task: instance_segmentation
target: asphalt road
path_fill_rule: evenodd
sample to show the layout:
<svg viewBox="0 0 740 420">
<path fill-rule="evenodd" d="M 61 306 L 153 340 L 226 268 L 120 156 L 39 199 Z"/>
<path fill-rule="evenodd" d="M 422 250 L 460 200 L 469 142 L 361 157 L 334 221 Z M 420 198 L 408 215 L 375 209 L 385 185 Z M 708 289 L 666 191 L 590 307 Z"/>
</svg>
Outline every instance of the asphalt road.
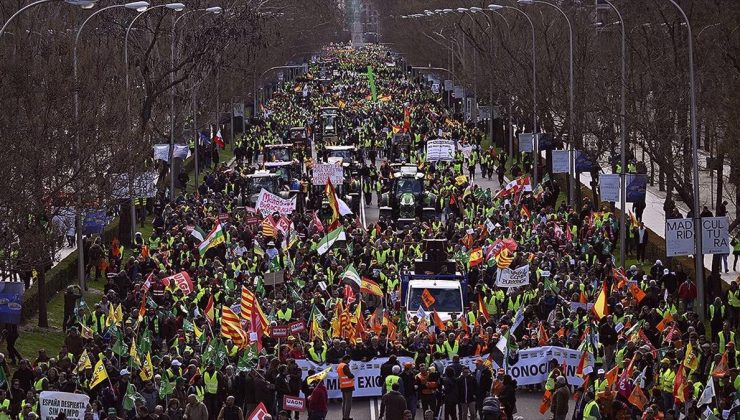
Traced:
<svg viewBox="0 0 740 420">
<path fill-rule="evenodd" d="M 517 405 L 518 413 L 514 414 L 524 420 L 547 419 L 553 418 L 548 412 L 543 416 L 538 412 L 542 394 L 540 391 L 530 391 L 523 389 L 519 389 L 517 393 Z M 358 398 L 353 401 L 353 406 L 351 414 L 354 420 L 378 420 L 380 409 L 380 398 Z M 330 401 L 329 412 L 326 418 L 333 420 L 338 420 L 342 418 L 341 411 L 341 401 Z M 575 405 L 575 401 L 571 400 L 569 406 L 570 410 L 567 419 L 572 413 Z M 421 407 L 416 412 L 416 419 L 422 419 Z"/>
</svg>

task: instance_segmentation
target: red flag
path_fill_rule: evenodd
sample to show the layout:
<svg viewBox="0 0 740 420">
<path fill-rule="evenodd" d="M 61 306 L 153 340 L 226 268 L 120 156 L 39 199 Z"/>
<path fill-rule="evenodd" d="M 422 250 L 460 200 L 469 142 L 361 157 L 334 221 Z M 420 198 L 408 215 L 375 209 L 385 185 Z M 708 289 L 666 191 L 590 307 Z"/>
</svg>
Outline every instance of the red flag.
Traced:
<svg viewBox="0 0 740 420">
<path fill-rule="evenodd" d="M 576 370 L 576 375 L 580 377 L 583 377 L 583 371 L 586 366 L 588 362 L 588 354 L 590 354 L 586 351 L 583 351 Z"/>
<path fill-rule="evenodd" d="M 344 291 L 344 296 L 348 305 L 356 301 L 355 293 L 354 292 L 352 288 L 349 284 L 345 284 Z"/>
<path fill-rule="evenodd" d="M 221 149 L 225 149 L 225 144 L 221 134 L 220 129 L 219 128 L 213 137 L 213 139 L 214 143 Z"/>
<path fill-rule="evenodd" d="M 409 132 L 410 128 L 410 109 L 409 107 L 405 107 L 404 112 L 403 126 L 403 130 L 405 133 Z"/>
<path fill-rule="evenodd" d="M 317 214 L 317 211 L 314 211 L 312 216 L 312 220 L 314 225 L 316 228 L 317 233 L 323 233 L 324 231 L 324 227 Z"/>
<path fill-rule="evenodd" d="M 260 402 L 258 406 L 247 416 L 245 420 L 262 420 L 266 418 L 269 414 L 269 412 L 266 408 L 264 404 L 265 403 Z"/>
<path fill-rule="evenodd" d="M 582 290 L 579 295 L 579 303 L 583 304 L 587 304 L 588 300 L 585 293 Z"/>
</svg>

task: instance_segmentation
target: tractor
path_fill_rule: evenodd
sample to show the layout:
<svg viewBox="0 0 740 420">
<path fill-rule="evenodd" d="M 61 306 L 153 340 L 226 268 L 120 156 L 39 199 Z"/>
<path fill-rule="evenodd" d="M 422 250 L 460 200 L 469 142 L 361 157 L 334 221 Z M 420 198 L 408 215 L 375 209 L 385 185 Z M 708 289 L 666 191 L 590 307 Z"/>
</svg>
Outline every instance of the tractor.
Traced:
<svg viewBox="0 0 740 420">
<path fill-rule="evenodd" d="M 415 166 L 401 165 L 392 165 L 399 170 L 394 172 L 389 191 L 382 193 L 379 204 L 380 215 L 398 220 L 399 225 L 403 226 L 414 223 L 417 218 L 424 220 L 433 219 L 437 217 L 436 203 L 437 199 L 436 195 L 425 190 L 424 175 Z"/>
</svg>

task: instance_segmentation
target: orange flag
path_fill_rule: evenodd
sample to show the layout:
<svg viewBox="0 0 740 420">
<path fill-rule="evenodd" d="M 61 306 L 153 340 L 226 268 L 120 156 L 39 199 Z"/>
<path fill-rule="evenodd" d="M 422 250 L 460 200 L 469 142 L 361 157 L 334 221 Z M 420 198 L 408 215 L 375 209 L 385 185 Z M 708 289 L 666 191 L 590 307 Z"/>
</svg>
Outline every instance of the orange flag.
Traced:
<svg viewBox="0 0 740 420">
<path fill-rule="evenodd" d="M 587 304 L 588 301 L 586 295 L 582 290 L 579 295 L 579 303 L 583 304 Z"/>
<path fill-rule="evenodd" d="M 642 390 L 639 386 L 635 386 L 632 391 L 628 399 L 628 401 L 640 410 L 644 409 L 648 402 L 648 398 L 645 395 Z"/>
<path fill-rule="evenodd" d="M 616 383 L 618 376 L 618 366 L 616 366 L 610 370 L 605 374 L 605 378 L 607 382 L 610 389 L 612 385 Z"/>
<path fill-rule="evenodd" d="M 446 331 L 446 327 L 444 323 L 443 323 L 436 310 L 432 312 L 431 316 L 432 320 L 439 331 Z"/>
<path fill-rule="evenodd" d="M 542 322 L 540 322 L 539 328 L 537 336 L 538 336 L 538 342 L 540 346 L 545 346 L 547 342 L 548 340 L 549 342 L 549 337 L 546 331 Z"/>
<path fill-rule="evenodd" d="M 634 283 L 629 284 L 629 290 L 630 292 L 637 301 L 638 303 L 642 301 L 646 295 L 644 291 L 638 286 Z"/>
<path fill-rule="evenodd" d="M 725 351 L 721 357 L 720 361 L 715 367 L 711 374 L 715 378 L 721 378 L 729 374 L 728 357 L 728 353 Z"/>
<path fill-rule="evenodd" d="M 543 415 L 549 410 L 551 403 L 551 391 L 547 390 L 546 390 L 541 401 L 541 403 L 539 407 L 539 412 Z"/>
<path fill-rule="evenodd" d="M 659 332 L 663 332 L 667 326 L 673 319 L 671 313 L 667 311 L 664 317 L 656 326 L 656 328 Z"/>
</svg>

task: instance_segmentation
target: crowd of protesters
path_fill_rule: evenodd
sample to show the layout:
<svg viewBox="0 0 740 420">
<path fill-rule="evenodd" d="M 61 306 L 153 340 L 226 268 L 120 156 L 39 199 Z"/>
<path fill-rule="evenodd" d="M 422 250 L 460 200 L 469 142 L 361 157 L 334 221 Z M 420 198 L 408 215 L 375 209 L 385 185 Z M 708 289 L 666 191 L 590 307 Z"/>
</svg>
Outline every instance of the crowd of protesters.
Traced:
<svg viewBox="0 0 740 420">
<path fill-rule="evenodd" d="M 533 186 L 523 165 L 494 148 L 483 148 L 481 130 L 444 106 L 427 82 L 391 64 L 384 48 L 331 46 L 309 68 L 309 75 L 286 85 L 264 108 L 264 117 L 241 138 L 235 164 L 218 163 L 195 192 L 184 193 L 154 211 L 151 234 L 121 252 L 119 244 L 93 243 L 108 277 L 99 302 L 86 302 L 72 285 L 65 295 L 65 341 L 61 349 L 20 360 L 0 360 L 7 381 L 0 391 L 0 419 L 39 417 L 38 393 L 45 390 L 86 393 L 92 398 L 87 418 L 172 420 L 243 419 L 262 406 L 275 418 L 299 417 L 283 407 L 284 396 L 305 396 L 309 419 L 331 418 L 325 376 L 319 371 L 303 372 L 296 361 L 307 359 L 319 365 L 329 364 L 337 374 L 342 396 L 342 420 L 351 418 L 355 386 L 352 362 L 388 357 L 378 371 L 383 389 L 381 414 L 386 419 L 426 418 L 465 419 L 517 418 L 517 392 L 543 393 L 541 412 L 556 419 L 623 419 L 734 418 L 740 390 L 736 336 L 740 322 L 740 293 L 737 282 L 707 305 L 706 325 L 698 320 L 695 285 L 685 271 L 661 263 L 616 267 L 612 256 L 619 233 L 618 218 L 606 207 L 587 201 L 577 209 L 559 200 L 560 186 L 548 178 Z M 355 214 L 323 220 L 311 211 L 261 216 L 245 206 L 247 177 L 259 164 L 259 153 L 266 144 L 282 142 L 288 128 L 303 125 L 319 131 L 319 108 L 337 105 L 344 123 L 338 136 L 362 151 L 361 171 L 347 174 L 345 184 L 361 180 L 369 206 L 392 185 L 388 151 L 395 133 L 408 131 L 413 144 L 404 161 L 416 165 L 425 176 L 425 188 L 437 197 L 438 218 L 403 226 L 385 216 L 365 227 Z M 399 276 L 424 255 L 423 240 L 446 239 L 446 253 L 467 276 L 467 308 L 441 325 L 402 306 Z M 522 387 L 494 354 L 501 349 L 500 340 L 507 340 L 504 357 L 516 364 L 517 351 L 540 346 L 557 346 L 581 351 L 585 357 L 577 372 L 584 385 L 571 384 L 558 359 L 550 361 L 547 377 L 541 385 Z M 427 163 L 424 154 L 424 142 L 437 137 L 456 140 L 462 147 L 452 162 Z M 496 286 L 498 271 L 530 265 L 530 284 L 507 290 Z M 363 292 L 344 275 L 349 267 L 381 287 L 383 298 Z M 303 320 L 306 330 L 282 340 L 270 336 L 270 328 Z M 344 230 L 347 238 L 322 251 L 320 244 L 331 228 Z M 234 305 L 253 312 L 233 325 L 227 321 Z M 480 188 L 476 181 L 496 173 L 501 189 Z M 173 276 L 186 271 L 193 289 L 179 287 Z M 371 89 L 364 73 L 369 65 L 374 68 L 375 86 Z M 272 284 L 265 278 L 279 271 L 285 282 Z M 318 77 L 322 66 L 330 68 L 328 85 Z M 298 195 L 307 209 L 311 209 L 309 195 Z M 245 307 L 244 294 L 257 298 Z M 474 357 L 473 367 L 459 360 Z"/>
</svg>

